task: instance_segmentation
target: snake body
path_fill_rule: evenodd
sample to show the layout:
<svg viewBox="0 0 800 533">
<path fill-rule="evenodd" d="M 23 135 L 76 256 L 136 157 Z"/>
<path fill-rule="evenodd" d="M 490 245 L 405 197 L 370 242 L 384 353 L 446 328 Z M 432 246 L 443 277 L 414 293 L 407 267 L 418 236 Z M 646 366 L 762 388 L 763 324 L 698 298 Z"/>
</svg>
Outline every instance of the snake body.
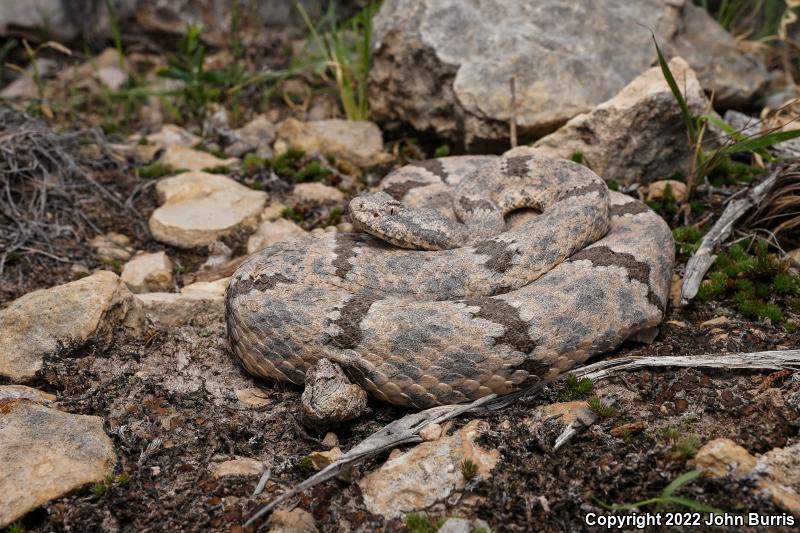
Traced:
<svg viewBox="0 0 800 533">
<path fill-rule="evenodd" d="M 357 197 L 350 202 L 350 219 L 367 234 L 315 231 L 301 239 L 276 244 L 248 257 L 234 273 L 226 294 L 226 318 L 231 348 L 251 374 L 302 385 L 306 370 L 323 356 L 339 364 L 350 378 L 380 400 L 418 408 L 469 401 L 491 393 L 503 394 L 552 378 L 593 355 L 614 349 L 629 337 L 660 324 L 666 304 L 674 258 L 674 244 L 668 225 L 642 202 L 608 189 L 602 179 L 585 167 L 569 161 L 529 155 L 519 157 L 481 156 L 449 157 L 408 165 L 383 178 L 379 192 Z M 516 216 L 511 211 L 524 207 L 537 209 L 541 214 Z"/>
</svg>

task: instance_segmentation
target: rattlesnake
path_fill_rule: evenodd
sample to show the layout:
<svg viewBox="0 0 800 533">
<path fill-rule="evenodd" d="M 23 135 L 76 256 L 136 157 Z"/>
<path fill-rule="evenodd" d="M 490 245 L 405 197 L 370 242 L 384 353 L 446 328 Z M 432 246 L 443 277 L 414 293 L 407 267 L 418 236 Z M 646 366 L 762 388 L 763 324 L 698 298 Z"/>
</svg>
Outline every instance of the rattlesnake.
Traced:
<svg viewBox="0 0 800 533">
<path fill-rule="evenodd" d="M 639 200 L 608 190 L 603 180 L 584 166 L 568 161 L 529 155 L 519 157 L 479 156 L 448 157 L 407 165 L 385 177 L 378 192 L 353 198 L 349 214 L 356 226 L 372 234 L 316 231 L 301 239 L 275 244 L 247 258 L 233 275 L 226 294 L 226 318 L 231 348 L 251 374 L 302 385 L 306 371 L 322 356 L 340 364 L 350 379 L 382 401 L 419 408 L 468 401 L 490 393 L 504 394 L 555 376 L 593 355 L 613 349 L 638 332 L 654 328 L 662 320 L 674 261 L 674 244 L 667 224 Z M 509 216 L 508 227 L 502 215 L 521 206 L 539 209 L 540 215 Z"/>
</svg>

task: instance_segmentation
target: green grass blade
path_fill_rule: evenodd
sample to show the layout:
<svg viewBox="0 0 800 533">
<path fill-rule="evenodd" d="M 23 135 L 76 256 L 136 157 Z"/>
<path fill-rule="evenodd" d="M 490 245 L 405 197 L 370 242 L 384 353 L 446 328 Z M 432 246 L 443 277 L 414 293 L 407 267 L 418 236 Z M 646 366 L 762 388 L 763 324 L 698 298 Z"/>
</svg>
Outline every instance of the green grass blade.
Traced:
<svg viewBox="0 0 800 533">
<path fill-rule="evenodd" d="M 672 496 L 664 498 L 661 498 L 661 501 L 666 504 L 678 505 L 684 507 L 700 512 L 718 514 L 723 514 L 726 512 L 719 509 L 688 498 Z"/>
<path fill-rule="evenodd" d="M 656 50 L 660 67 L 663 75 L 680 109 L 682 117 L 690 137 L 692 143 L 696 142 L 696 131 L 687 103 L 680 90 L 665 58 L 658 45 L 655 34 L 651 33 Z"/>
<path fill-rule="evenodd" d="M 677 477 L 664 488 L 661 495 L 663 497 L 671 497 L 675 491 L 685 484 L 695 479 L 701 475 L 700 470 L 691 470 Z"/>
<path fill-rule="evenodd" d="M 758 136 L 746 138 L 722 149 L 722 153 L 729 154 L 740 152 L 753 152 L 790 140 L 800 137 L 800 130 L 785 131 L 775 132 Z"/>
</svg>

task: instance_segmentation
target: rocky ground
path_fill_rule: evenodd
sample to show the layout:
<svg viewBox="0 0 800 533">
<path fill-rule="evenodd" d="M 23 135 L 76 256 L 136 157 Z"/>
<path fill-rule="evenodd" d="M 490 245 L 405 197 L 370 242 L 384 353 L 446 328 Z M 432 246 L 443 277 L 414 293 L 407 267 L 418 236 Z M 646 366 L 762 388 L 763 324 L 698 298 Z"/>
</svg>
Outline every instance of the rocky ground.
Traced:
<svg viewBox="0 0 800 533">
<path fill-rule="evenodd" d="M 257 507 L 275 498 L 408 411 L 346 392 L 351 420 L 328 423 L 299 387 L 257 380 L 245 373 L 226 345 L 223 296 L 229 278 L 246 255 L 311 231 L 354 232 L 346 212 L 347 201 L 405 162 L 462 153 L 540 153 L 586 164 L 616 189 L 648 202 L 673 228 L 677 254 L 671 302 L 657 336 L 649 345 L 631 341 L 596 360 L 629 356 L 687 356 L 799 349 L 800 345 L 800 242 L 798 141 L 790 139 L 799 111 L 790 25 L 770 27 L 765 10 L 728 19 L 686 1 L 604 2 L 469 2 L 385 0 L 379 10 L 344 1 L 340 17 L 355 16 L 346 35 L 320 22 L 320 33 L 347 41 L 347 54 L 325 57 L 324 47 L 265 3 L 260 15 L 281 25 L 269 37 L 248 32 L 249 2 L 196 34 L 172 35 L 151 16 L 126 24 L 117 50 L 107 20 L 147 12 L 147 2 L 117 2 L 118 12 L 103 12 L 94 37 L 77 24 L 55 44 L 14 29 L 25 21 L 12 21 L 0 46 L 3 62 L 20 67 L 0 70 L 0 425 L 0 527 L 12 531 L 556 531 L 584 530 L 586 516 L 666 511 L 756 513 L 772 523 L 698 528 L 717 531 L 790 531 L 800 518 L 800 380 L 794 370 L 655 367 L 625 371 L 597 381 L 562 380 L 501 410 L 468 414 L 424 430 L 422 443 L 385 452 L 291 499 L 254 527 L 242 525 Z M 778 180 L 763 201 L 738 222 L 694 299 L 680 302 L 687 261 L 729 202 L 772 174 Z M 742 137 L 729 131 L 723 119 L 754 139 L 782 130 L 784 137 L 729 148 Z M 686 124 L 664 70 L 676 81 L 695 127 Z M 360 40 L 372 41 L 370 69 L 358 65 Z M 337 85 L 332 60 L 351 80 L 362 92 Z M 669 62 L 659 67 L 651 27 Z M 317 382 L 336 381 L 334 370 L 318 371 Z M 315 2 L 302 2 L 316 20 L 323 12 Z M 570 426 L 576 434 L 562 446 L 555 441 Z M 229 26 L 241 18 L 241 35 Z"/>
</svg>

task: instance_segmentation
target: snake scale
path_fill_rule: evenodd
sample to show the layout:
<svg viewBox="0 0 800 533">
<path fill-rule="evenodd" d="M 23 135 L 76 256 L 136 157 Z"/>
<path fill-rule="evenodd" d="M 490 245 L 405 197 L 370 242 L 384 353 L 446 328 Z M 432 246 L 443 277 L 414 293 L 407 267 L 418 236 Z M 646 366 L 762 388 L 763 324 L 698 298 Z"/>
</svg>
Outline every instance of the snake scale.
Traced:
<svg viewBox="0 0 800 533">
<path fill-rule="evenodd" d="M 226 320 L 231 348 L 251 374 L 302 385 L 306 371 L 322 356 L 339 364 L 351 380 L 382 401 L 419 408 L 469 401 L 490 393 L 504 394 L 554 377 L 591 356 L 611 350 L 631 336 L 660 324 L 666 305 L 674 258 L 674 243 L 667 224 L 639 200 L 608 190 L 603 180 L 581 164 L 534 155 L 514 157 L 488 156 L 448 157 L 407 165 L 384 177 L 378 191 L 353 198 L 348 209 L 354 225 L 367 233 L 313 232 L 301 239 L 278 243 L 248 257 L 236 271 L 226 292 Z"/>
</svg>

